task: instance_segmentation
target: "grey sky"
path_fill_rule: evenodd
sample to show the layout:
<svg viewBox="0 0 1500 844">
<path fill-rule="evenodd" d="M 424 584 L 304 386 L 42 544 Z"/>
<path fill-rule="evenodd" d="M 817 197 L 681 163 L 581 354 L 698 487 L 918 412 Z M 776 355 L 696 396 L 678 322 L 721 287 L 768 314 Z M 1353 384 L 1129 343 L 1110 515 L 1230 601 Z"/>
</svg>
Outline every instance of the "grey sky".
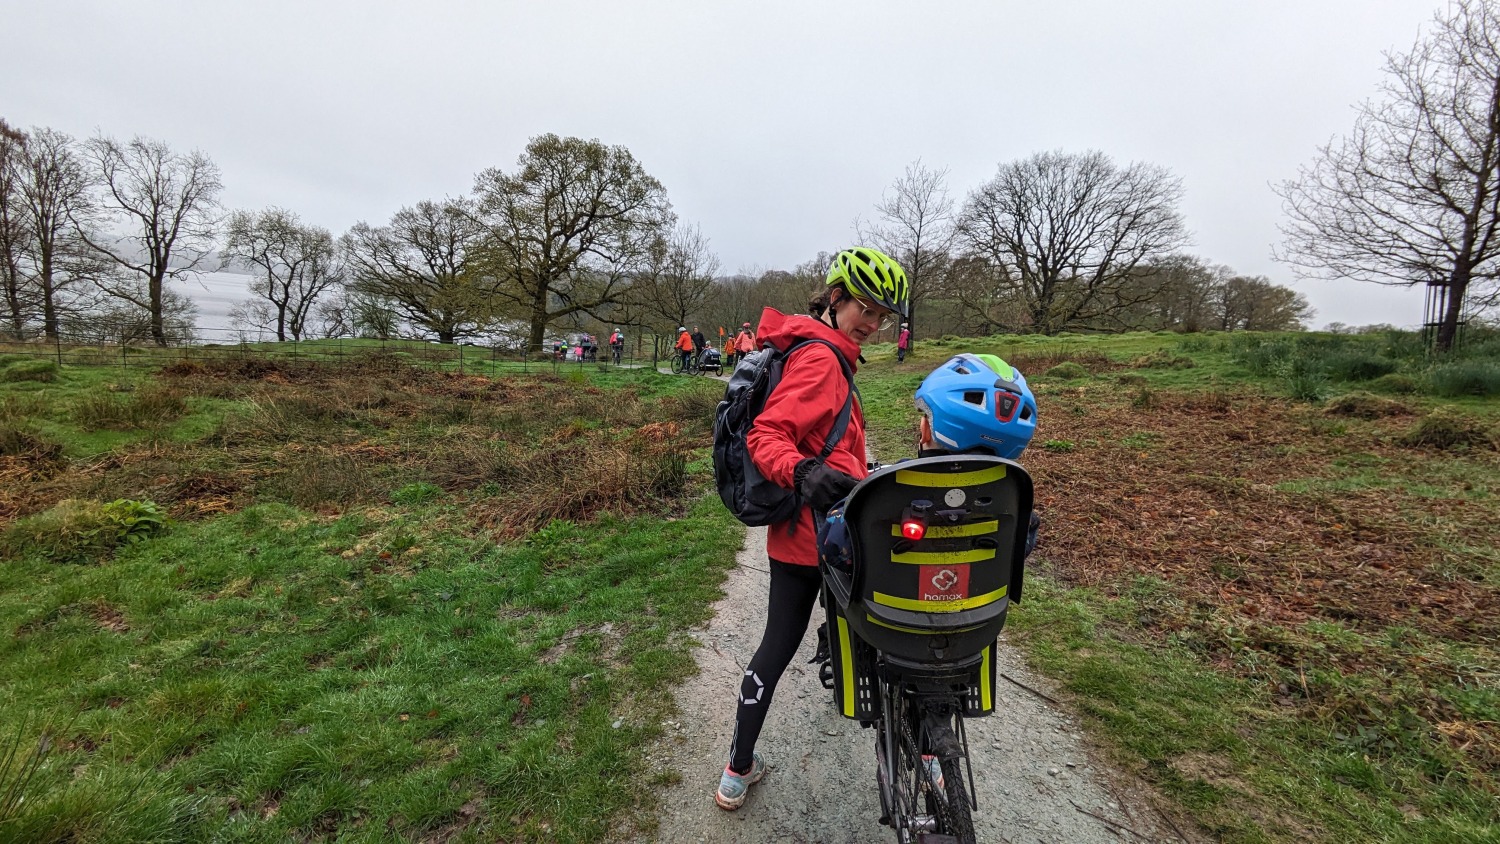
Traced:
<svg viewBox="0 0 1500 844">
<path fill-rule="evenodd" d="M 948 168 L 955 199 L 993 175 L 998 163 L 1048 149 L 1100 149 L 1121 162 L 1146 159 L 1183 177 L 1194 254 L 1304 290 L 1318 311 L 1315 323 L 1419 322 L 1422 293 L 1346 283 L 1299 282 L 1268 257 L 1282 212 L 1267 183 L 1291 177 L 1322 142 L 1351 128 L 1353 103 L 1374 94 L 1384 49 L 1407 49 L 1440 0 L 1077 0 L 1073 2 L 456 2 L 35 2 L 0 0 L 0 116 L 19 126 L 45 125 L 75 134 L 147 135 L 207 153 L 223 168 L 229 207 L 286 206 L 337 234 L 359 219 L 383 223 L 400 205 L 470 190 L 474 174 L 488 165 L 512 166 L 530 136 L 552 131 L 626 145 L 666 187 L 680 216 L 702 227 L 726 270 L 787 267 L 852 241 L 852 224 L 913 159 Z"/>
</svg>

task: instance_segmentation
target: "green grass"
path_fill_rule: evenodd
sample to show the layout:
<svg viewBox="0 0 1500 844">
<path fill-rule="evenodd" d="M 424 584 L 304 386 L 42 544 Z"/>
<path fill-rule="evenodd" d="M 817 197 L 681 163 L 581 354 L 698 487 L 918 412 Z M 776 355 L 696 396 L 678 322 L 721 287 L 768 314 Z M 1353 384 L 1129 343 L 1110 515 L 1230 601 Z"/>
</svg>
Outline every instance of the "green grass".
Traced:
<svg viewBox="0 0 1500 844">
<path fill-rule="evenodd" d="M 1485 751 L 1462 750 L 1465 739 L 1441 735 L 1438 724 L 1460 731 L 1500 723 L 1500 696 L 1491 644 L 1442 640 L 1398 625 L 1348 626 L 1335 617 L 1316 616 L 1300 624 L 1275 623 L 1216 608 L 1179 584 L 1146 576 L 1102 588 L 1073 585 L 1046 564 L 1048 538 L 1077 526 L 1057 526 L 1043 513 L 1042 547 L 1028 572 L 1026 599 L 1012 612 L 1008 635 L 1037 669 L 1054 678 L 1119 764 L 1140 774 L 1184 807 L 1214 839 L 1235 842 L 1289 841 L 1500 842 L 1493 774 L 1484 772 Z M 1360 542 L 1392 542 L 1436 550 L 1430 577 L 1475 585 L 1477 602 L 1500 584 L 1500 556 L 1466 524 L 1495 509 L 1497 470 L 1491 443 L 1500 402 L 1476 393 L 1448 399 L 1432 393 L 1428 359 L 1410 335 L 1202 335 L 1179 338 L 1139 334 L 1060 338 L 992 337 L 920 342 L 902 365 L 882 347 L 869 348 L 859 378 L 867 421 L 882 461 L 911 457 L 916 418 L 910 397 L 928 371 L 956 352 L 993 352 L 1022 368 L 1038 398 L 1039 496 L 1050 483 L 1069 482 L 1064 462 L 1122 449 L 1139 461 L 1169 459 L 1197 447 L 1121 421 L 1120 412 L 1149 415 L 1160 401 L 1191 395 L 1195 406 L 1234 414 L 1263 401 L 1301 413 L 1298 431 L 1249 431 L 1243 451 L 1255 458 L 1242 467 L 1207 465 L 1190 468 L 1231 500 L 1252 494 L 1291 497 L 1311 515 L 1330 506 L 1357 508 L 1362 495 L 1425 503 L 1394 534 L 1347 541 L 1357 564 Z M 1393 394 L 1409 415 L 1368 419 L 1325 416 L 1317 406 L 1298 410 L 1288 402 L 1367 387 Z M 1236 476 L 1281 462 L 1323 466 L 1320 472 L 1258 486 Z M 1280 551 L 1287 586 L 1308 575 L 1311 546 Z M 1202 564 L 1229 579 L 1244 574 L 1234 548 Z M 1049 378 L 1046 370 L 1075 357 L 1096 377 L 1072 380 Z M 1051 420 L 1092 420 L 1094 435 L 1063 440 Z M 1106 511 L 1116 490 L 1094 490 Z M 1471 348 L 1459 361 L 1490 360 Z M 1345 586 L 1319 583 L 1332 594 Z"/>
<path fill-rule="evenodd" d="M 79 713 L 41 774 L 34 800 L 0 832 L 9 841 L 85 840 L 110 832 L 132 840 L 271 840 L 319 831 L 414 838 L 457 826 L 466 840 L 599 840 L 617 814 L 640 801 L 641 749 L 657 734 L 671 686 L 694 671 L 685 627 L 705 619 L 742 533 L 714 502 L 704 499 L 683 519 L 605 519 L 588 527 L 557 522 L 522 545 L 501 547 L 434 528 L 455 514 L 443 508 L 318 519 L 284 506 L 263 505 L 130 547 L 107 567 L 62 566 L 32 558 L 0 568 L 0 622 L 11 634 L 0 645 L 0 723 Z"/>
<path fill-rule="evenodd" d="M 1117 761 L 1138 770 L 1184 806 L 1219 840 L 1235 843 L 1292 840 L 1450 842 L 1500 841 L 1493 797 L 1464 785 L 1462 776 L 1446 783 L 1440 760 L 1429 761 L 1409 748 L 1426 737 L 1402 731 L 1400 713 L 1394 713 L 1390 730 L 1343 734 L 1326 724 L 1297 717 L 1294 709 L 1277 706 L 1258 685 L 1206 667 L 1189 641 L 1151 642 L 1134 631 L 1164 598 L 1165 590 L 1145 578 L 1124 596 L 1109 596 L 1085 588 L 1068 588 L 1042 576 L 1030 576 L 1026 601 L 1012 613 L 1008 636 L 1043 673 L 1059 678 L 1073 706 L 1115 743 Z M 1409 660 L 1446 646 L 1408 636 L 1393 645 L 1311 623 L 1305 629 L 1280 632 L 1314 647 L 1328 636 L 1354 637 L 1367 646 L 1394 647 Z M 1314 668 L 1306 674 L 1315 695 L 1384 696 L 1383 683 Z M 1495 688 L 1459 680 L 1451 696 L 1472 701 L 1472 717 L 1493 716 L 1500 701 Z"/>
</svg>

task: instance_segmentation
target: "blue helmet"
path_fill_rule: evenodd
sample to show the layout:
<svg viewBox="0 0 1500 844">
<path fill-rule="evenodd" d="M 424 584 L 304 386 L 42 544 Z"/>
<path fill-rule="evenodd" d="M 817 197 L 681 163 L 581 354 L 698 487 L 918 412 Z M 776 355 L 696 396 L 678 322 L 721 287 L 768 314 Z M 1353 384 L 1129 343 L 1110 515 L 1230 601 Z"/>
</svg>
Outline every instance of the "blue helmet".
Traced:
<svg viewBox="0 0 1500 844">
<path fill-rule="evenodd" d="M 930 424 L 933 442 L 945 451 L 968 452 L 979 450 L 1010 459 L 1018 458 L 1033 437 L 1036 423 L 1036 403 L 1023 375 L 995 355 L 960 354 L 945 362 L 926 377 L 916 393 L 916 406 Z"/>
</svg>

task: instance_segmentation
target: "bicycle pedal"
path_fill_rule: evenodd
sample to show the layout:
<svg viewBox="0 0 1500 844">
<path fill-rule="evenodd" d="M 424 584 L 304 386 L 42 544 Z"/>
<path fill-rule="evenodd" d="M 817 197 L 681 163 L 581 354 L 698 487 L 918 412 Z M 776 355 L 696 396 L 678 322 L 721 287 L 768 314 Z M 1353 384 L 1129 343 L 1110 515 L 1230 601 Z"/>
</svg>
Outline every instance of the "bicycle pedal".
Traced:
<svg viewBox="0 0 1500 844">
<path fill-rule="evenodd" d="M 834 671 L 831 662 L 823 662 L 819 668 L 819 679 L 824 688 L 830 690 L 835 688 Z"/>
</svg>

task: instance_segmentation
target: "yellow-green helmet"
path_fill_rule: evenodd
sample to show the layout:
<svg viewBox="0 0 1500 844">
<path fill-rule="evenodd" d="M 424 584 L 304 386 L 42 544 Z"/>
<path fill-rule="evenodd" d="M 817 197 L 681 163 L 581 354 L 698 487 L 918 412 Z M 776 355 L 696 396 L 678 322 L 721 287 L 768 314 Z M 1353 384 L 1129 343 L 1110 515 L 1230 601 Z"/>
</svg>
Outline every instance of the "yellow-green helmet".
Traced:
<svg viewBox="0 0 1500 844">
<path fill-rule="evenodd" d="M 896 261 L 881 251 L 866 247 L 855 247 L 840 252 L 834 257 L 825 280 L 828 286 L 843 285 L 852 295 L 878 304 L 898 314 L 903 318 L 909 317 L 910 288 L 905 272 Z"/>
</svg>

